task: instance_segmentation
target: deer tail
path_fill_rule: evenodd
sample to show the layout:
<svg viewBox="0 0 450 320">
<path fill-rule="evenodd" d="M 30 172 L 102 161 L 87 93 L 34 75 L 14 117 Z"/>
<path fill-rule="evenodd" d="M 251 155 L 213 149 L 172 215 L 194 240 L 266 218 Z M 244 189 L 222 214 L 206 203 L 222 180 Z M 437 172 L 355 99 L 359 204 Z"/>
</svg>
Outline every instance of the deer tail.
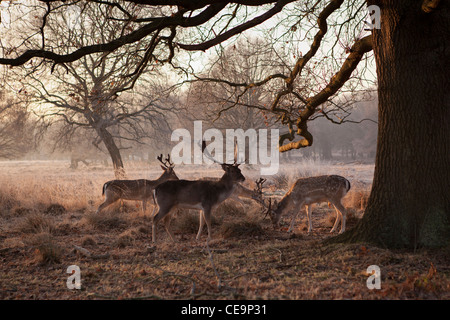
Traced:
<svg viewBox="0 0 450 320">
<path fill-rule="evenodd" d="M 107 182 L 103 185 L 102 192 L 102 197 L 105 193 L 106 189 L 108 185 L 108 182 Z"/>
<path fill-rule="evenodd" d="M 350 182 L 348 182 L 350 181 L 346 179 L 346 182 L 347 192 L 350 190 L 351 186 Z"/>
</svg>

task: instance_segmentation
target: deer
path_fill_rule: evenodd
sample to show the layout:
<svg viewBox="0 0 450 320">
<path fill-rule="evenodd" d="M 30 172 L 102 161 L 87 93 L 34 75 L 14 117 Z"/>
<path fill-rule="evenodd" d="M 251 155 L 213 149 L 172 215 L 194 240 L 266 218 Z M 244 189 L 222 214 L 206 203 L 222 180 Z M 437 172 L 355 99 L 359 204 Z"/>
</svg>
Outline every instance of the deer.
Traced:
<svg viewBox="0 0 450 320">
<path fill-rule="evenodd" d="M 227 199 L 233 200 L 239 203 L 243 207 L 245 207 L 245 203 L 243 202 L 241 198 L 245 198 L 253 200 L 260 204 L 264 205 L 263 201 L 262 192 L 262 184 L 267 180 L 261 178 L 255 181 L 256 184 L 253 190 L 247 188 L 239 183 L 236 184 L 231 194 Z M 200 180 L 218 181 L 221 179 L 219 178 L 203 178 Z M 200 228 L 199 230 L 198 237 L 200 237 L 201 233 Z M 199 209 L 200 213 L 201 215 L 201 209 Z"/>
<path fill-rule="evenodd" d="M 167 181 L 157 186 L 154 191 L 154 199 L 159 209 L 157 213 L 153 218 L 152 227 L 152 242 L 156 243 L 157 233 L 157 225 L 160 220 L 164 218 L 164 228 L 173 242 L 177 242 L 169 228 L 170 224 L 170 214 L 177 208 L 184 208 L 201 210 L 199 228 L 196 238 L 199 241 L 205 221 L 206 222 L 208 233 L 207 241 L 211 240 L 211 214 L 218 205 L 231 196 L 237 184 L 246 180 L 239 168 L 240 164 L 236 163 L 236 152 L 233 164 L 222 163 L 214 159 L 205 148 L 205 143 L 203 140 L 202 151 L 205 155 L 216 163 L 220 164 L 225 173 L 222 176 L 218 181 L 208 180 L 187 180 Z"/>
<path fill-rule="evenodd" d="M 262 186 L 266 179 L 260 178 L 261 179 L 255 181 L 255 187 L 252 191 L 241 184 L 237 183 L 230 197 L 228 198 L 234 200 L 244 206 L 244 204 L 241 198 L 245 198 L 254 200 L 259 203 L 263 203 L 262 192 Z"/>
<path fill-rule="evenodd" d="M 311 217 L 312 211 L 312 204 L 316 203 L 325 202 L 331 203 L 335 207 L 337 218 L 330 232 L 331 233 L 335 232 L 341 221 L 341 227 L 339 233 L 343 233 L 345 229 L 347 211 L 341 202 L 342 198 L 347 194 L 351 187 L 350 182 L 344 177 L 336 175 L 325 175 L 299 179 L 293 184 L 289 190 L 279 202 L 274 202 L 273 208 L 271 199 L 269 199 L 269 206 L 264 205 L 267 209 L 266 214 L 269 214 L 274 228 L 278 227 L 282 214 L 295 209 L 288 232 L 292 232 L 295 220 L 303 205 L 305 205 L 308 222 L 308 233 L 312 232 L 312 221 Z"/>
<path fill-rule="evenodd" d="M 152 180 L 141 179 L 135 180 L 112 180 L 105 183 L 102 189 L 102 195 L 105 195 L 105 200 L 97 209 L 96 213 L 100 213 L 105 208 L 119 200 L 142 200 L 142 211 L 145 216 L 147 200 L 152 199 L 154 204 L 153 191 L 156 186 L 166 181 L 175 180 L 179 180 L 174 170 L 174 165 L 170 160 L 170 155 L 163 161 L 163 154 L 157 157 L 158 161 L 162 163 L 161 168 L 163 171 L 162 175 L 157 180 Z"/>
</svg>

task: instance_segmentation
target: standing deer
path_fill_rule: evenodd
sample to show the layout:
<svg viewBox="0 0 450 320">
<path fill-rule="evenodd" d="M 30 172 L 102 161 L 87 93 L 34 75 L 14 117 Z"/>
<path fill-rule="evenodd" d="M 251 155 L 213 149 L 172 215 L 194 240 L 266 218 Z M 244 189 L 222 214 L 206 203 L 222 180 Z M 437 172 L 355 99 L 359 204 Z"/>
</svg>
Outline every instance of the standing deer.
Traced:
<svg viewBox="0 0 450 320">
<path fill-rule="evenodd" d="M 154 180 L 139 179 L 137 180 L 112 180 L 105 183 L 102 190 L 102 195 L 105 195 L 105 200 L 98 208 L 96 213 L 98 213 L 105 208 L 118 200 L 140 200 L 143 202 L 142 209 L 145 215 L 147 201 L 152 198 L 154 203 L 153 192 L 154 188 L 165 181 L 174 180 L 179 180 L 174 170 L 174 164 L 170 162 L 170 155 L 163 161 L 162 154 L 156 158 L 162 163 L 161 167 L 164 172 L 162 174 L 158 179 Z"/>
<path fill-rule="evenodd" d="M 278 204 L 275 203 L 275 209 L 272 208 L 270 200 L 267 212 L 271 215 L 270 216 L 275 229 L 278 225 L 281 217 L 283 213 L 295 210 L 293 216 L 288 232 L 292 231 L 295 220 L 303 205 L 305 205 L 309 225 L 308 228 L 308 233 L 312 231 L 311 206 L 313 204 L 327 201 L 335 207 L 337 217 L 333 227 L 330 232 L 335 232 L 340 221 L 342 220 L 341 227 L 339 233 L 345 232 L 346 212 L 346 208 L 342 205 L 341 200 L 349 191 L 351 186 L 349 181 L 343 177 L 336 175 L 326 175 L 320 176 L 298 179 Z"/>
<path fill-rule="evenodd" d="M 200 217 L 199 230 L 196 237 L 197 241 L 199 239 L 205 222 L 206 221 L 208 233 L 208 240 L 211 240 L 211 212 L 222 202 L 232 195 L 234 189 L 239 182 L 243 182 L 245 179 L 240 170 L 235 158 L 235 164 L 230 164 L 220 163 L 222 168 L 225 172 L 219 181 L 203 180 L 188 180 L 168 181 L 155 188 L 154 195 L 155 201 L 159 208 L 158 213 L 153 217 L 152 230 L 152 242 L 156 243 L 156 228 L 159 221 L 164 218 L 164 226 L 172 241 L 176 241 L 169 228 L 170 224 L 169 214 L 176 208 L 198 209 L 201 210 Z M 207 157 L 218 163 L 205 149 L 205 144 L 203 141 L 202 150 Z"/>
</svg>

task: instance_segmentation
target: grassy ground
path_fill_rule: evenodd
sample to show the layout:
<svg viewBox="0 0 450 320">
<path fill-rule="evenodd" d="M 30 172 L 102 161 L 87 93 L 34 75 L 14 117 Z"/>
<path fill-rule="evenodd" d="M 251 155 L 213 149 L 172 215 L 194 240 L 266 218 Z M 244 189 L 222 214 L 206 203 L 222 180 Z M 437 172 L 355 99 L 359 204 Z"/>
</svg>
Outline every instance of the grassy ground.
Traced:
<svg viewBox="0 0 450 320">
<path fill-rule="evenodd" d="M 322 240 L 328 238 L 334 219 L 334 211 L 325 204 L 313 206 L 313 232 L 307 235 L 305 213 L 301 214 L 294 234 L 287 234 L 286 229 L 290 220 L 285 216 L 281 230 L 273 230 L 258 205 L 249 200 L 244 207 L 229 200 L 218 208 L 213 221 L 213 239 L 206 245 L 206 229 L 201 240 L 196 242 L 198 212 L 179 212 L 171 224 L 178 243 L 171 242 L 161 225 L 158 231 L 158 243 L 152 246 L 150 210 L 143 216 L 139 203 L 127 202 L 122 213 L 116 206 L 100 215 L 94 213 L 101 201 L 101 185 L 112 177 L 108 169 L 93 166 L 72 171 L 67 169 L 69 163 L 57 162 L 2 162 L 1 166 L 0 213 L 0 299 L 450 299 L 450 248 L 438 250 L 394 251 L 363 244 L 339 245 L 323 245 Z M 325 171 L 350 177 L 352 189 L 343 202 L 350 212 L 347 227 L 351 228 L 362 215 L 368 192 L 368 181 L 373 168 L 355 164 L 326 166 L 288 170 L 269 180 L 267 193 L 281 194 L 297 175 L 320 174 Z M 78 265 L 81 271 L 81 290 L 69 290 L 65 283 L 70 275 L 66 272 L 69 265 Z M 366 269 L 372 265 L 379 265 L 381 273 L 381 290 L 369 290 L 366 283 L 369 276 Z M 127 170 L 130 177 L 155 177 L 160 174 L 156 166 L 151 168 L 136 166 Z M 216 176 L 220 175 L 220 171 L 198 172 L 194 169 L 178 168 L 179 176 Z M 245 177 L 253 177 L 255 173 L 249 170 Z"/>
</svg>

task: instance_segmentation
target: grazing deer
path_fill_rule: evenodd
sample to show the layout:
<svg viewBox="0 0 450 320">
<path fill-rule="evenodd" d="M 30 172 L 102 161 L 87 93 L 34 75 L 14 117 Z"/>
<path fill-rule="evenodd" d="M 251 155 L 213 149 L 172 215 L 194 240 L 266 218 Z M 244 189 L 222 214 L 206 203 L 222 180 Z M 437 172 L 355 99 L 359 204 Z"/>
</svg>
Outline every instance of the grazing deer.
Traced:
<svg viewBox="0 0 450 320">
<path fill-rule="evenodd" d="M 346 208 L 342 205 L 341 200 L 347 193 L 350 189 L 350 182 L 343 177 L 335 175 L 328 175 L 324 176 L 320 176 L 298 179 L 277 205 L 276 202 L 274 210 L 270 200 L 267 212 L 270 216 L 275 229 L 278 225 L 282 214 L 291 210 L 295 210 L 288 232 L 292 231 L 295 220 L 302 206 L 305 205 L 309 225 L 308 228 L 308 233 L 312 231 L 311 206 L 313 203 L 328 202 L 335 206 L 337 217 L 333 227 L 330 232 L 335 232 L 340 221 L 342 220 L 339 234 L 345 231 L 346 213 Z"/>
<path fill-rule="evenodd" d="M 161 167 L 164 171 L 158 179 L 154 180 L 139 179 L 137 180 L 112 180 L 105 183 L 102 190 L 102 195 L 105 195 L 105 200 L 98 208 L 96 213 L 98 213 L 105 208 L 118 200 L 141 200 L 143 203 L 142 210 L 145 215 L 147 199 L 148 201 L 151 197 L 154 203 L 153 192 L 154 188 L 165 181 L 174 180 L 179 180 L 174 170 L 174 164 L 170 162 L 170 154 L 163 162 L 162 154 L 156 158 L 162 163 Z"/>
<path fill-rule="evenodd" d="M 169 214 L 176 208 L 196 209 L 201 210 L 200 219 L 199 230 L 196 237 L 197 241 L 199 239 L 205 222 L 206 221 L 208 233 L 208 240 L 211 240 L 211 213 L 216 207 L 233 193 L 234 189 L 239 182 L 243 182 L 245 178 L 242 174 L 237 163 L 232 164 L 220 163 L 222 168 L 225 172 L 221 178 L 217 181 L 207 180 L 188 180 L 168 181 L 157 186 L 154 191 L 154 195 L 155 201 L 159 208 L 158 213 L 153 217 L 152 230 L 152 242 L 156 243 L 156 228 L 159 221 L 164 218 L 164 226 L 172 241 L 176 241 L 169 228 L 170 222 Z M 208 158 L 219 164 L 205 149 L 205 145 L 203 141 L 202 150 Z"/>
<path fill-rule="evenodd" d="M 239 198 L 246 198 L 254 200 L 259 203 L 263 203 L 262 192 L 262 184 L 267 180 L 265 179 L 259 178 L 261 179 L 255 181 L 256 183 L 255 189 L 251 190 L 238 183 L 233 190 L 233 191 L 229 199 L 235 200 L 243 206 L 245 206 L 244 205 L 243 201 Z"/>
</svg>

